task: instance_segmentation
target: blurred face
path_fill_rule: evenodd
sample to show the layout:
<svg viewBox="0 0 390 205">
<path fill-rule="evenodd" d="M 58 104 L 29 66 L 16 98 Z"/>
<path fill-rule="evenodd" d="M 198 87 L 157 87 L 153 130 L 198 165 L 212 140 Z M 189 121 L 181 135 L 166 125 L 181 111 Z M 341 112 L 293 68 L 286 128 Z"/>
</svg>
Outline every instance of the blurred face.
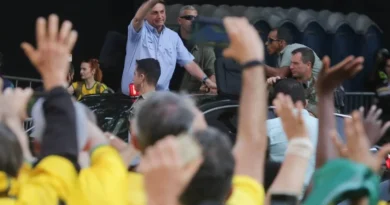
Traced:
<svg viewBox="0 0 390 205">
<path fill-rule="evenodd" d="M 385 71 L 388 76 L 390 76 L 390 59 L 388 60 L 387 60 L 385 68 Z"/>
<path fill-rule="evenodd" d="M 180 26 L 185 32 L 190 33 L 191 33 L 192 26 L 192 22 L 198 14 L 196 10 L 184 10 L 183 13 L 181 13 L 178 19 L 178 22 Z"/>
<path fill-rule="evenodd" d="M 311 67 L 311 63 L 310 62 L 304 63 L 302 60 L 302 55 L 301 53 L 297 53 L 293 55 L 292 54 L 290 68 L 293 77 L 294 77 L 298 79 L 305 77 L 305 75 Z"/>
<path fill-rule="evenodd" d="M 268 38 L 266 44 L 268 53 L 271 55 L 278 54 L 282 49 L 282 45 L 281 41 L 277 38 L 277 32 L 275 29 L 268 34 Z"/>
<path fill-rule="evenodd" d="M 84 80 L 94 78 L 95 71 L 91 69 L 91 68 L 90 64 L 86 62 L 82 62 L 81 64 L 81 68 L 80 73 L 82 79 Z"/>
<path fill-rule="evenodd" d="M 148 14 L 146 18 L 149 24 L 156 28 L 160 28 L 164 25 L 166 18 L 165 7 L 163 4 L 159 3 L 155 5 Z"/>
<path fill-rule="evenodd" d="M 140 91 L 145 80 L 145 75 L 142 73 L 138 72 L 138 69 L 136 69 L 134 73 L 134 81 L 133 79 L 134 86 L 136 90 L 137 91 L 139 92 Z"/>
</svg>

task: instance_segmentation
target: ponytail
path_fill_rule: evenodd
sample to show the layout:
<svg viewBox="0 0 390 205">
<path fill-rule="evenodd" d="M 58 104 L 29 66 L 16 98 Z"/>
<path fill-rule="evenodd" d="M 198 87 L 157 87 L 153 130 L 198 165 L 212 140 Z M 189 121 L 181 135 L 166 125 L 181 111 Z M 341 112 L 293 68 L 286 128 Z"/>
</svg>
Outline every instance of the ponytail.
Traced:
<svg viewBox="0 0 390 205">
<path fill-rule="evenodd" d="M 100 69 L 100 65 L 98 59 L 90 59 L 89 62 L 92 70 L 96 70 L 95 71 L 94 77 L 95 81 L 102 82 L 103 76 L 102 70 Z"/>
</svg>

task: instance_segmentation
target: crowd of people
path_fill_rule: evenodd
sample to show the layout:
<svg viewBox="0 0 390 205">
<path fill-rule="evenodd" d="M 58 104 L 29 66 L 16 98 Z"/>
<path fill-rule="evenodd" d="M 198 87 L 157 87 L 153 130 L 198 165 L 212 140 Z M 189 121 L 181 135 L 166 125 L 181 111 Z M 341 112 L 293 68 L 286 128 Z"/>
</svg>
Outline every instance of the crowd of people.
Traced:
<svg viewBox="0 0 390 205">
<path fill-rule="evenodd" d="M 339 138 L 334 115 L 336 111 L 334 104 L 335 92 L 344 80 L 351 78 L 362 69 L 364 58 L 350 56 L 331 67 L 329 57 L 319 59 L 311 49 L 299 44 L 289 44 L 288 35 L 281 29 L 272 30 L 265 45 L 253 26 L 243 17 L 224 17 L 223 22 L 230 41 L 229 45 L 223 52 L 223 56 L 234 60 L 240 65 L 242 82 L 239 104 L 238 127 L 236 141 L 233 145 L 226 134 L 208 125 L 203 114 L 188 95 L 168 91 L 176 60 L 199 83 L 191 88 L 208 89 L 213 93 L 216 88 L 214 73 L 203 71 L 203 65 L 188 51 L 204 52 L 197 45 L 185 46 L 180 38 L 187 38 L 165 27 L 165 7 L 161 1 L 149 0 L 141 6 L 129 27 L 128 50 L 122 82 L 122 92 L 128 95 L 131 82 L 141 94 L 132 107 L 129 118 L 131 139 L 128 144 L 110 133 L 105 133 L 98 127 L 96 117 L 93 112 L 71 95 L 74 91 L 84 93 L 91 89 L 102 93 L 108 88 L 102 83 L 98 63 L 93 59 L 82 63 L 82 82 L 70 83 L 74 72 L 69 67 L 69 56 L 77 40 L 77 32 L 72 29 L 72 23 L 66 20 L 60 25 L 59 17 L 53 14 L 46 19 L 38 17 L 36 25 L 36 47 L 24 42 L 20 46 L 42 77 L 45 95 L 36 102 L 32 109 L 35 143 L 31 150 L 22 123 L 26 116 L 26 107 L 33 93 L 31 89 L 6 89 L 0 96 L 0 117 L 0 204 L 85 204 L 180 205 L 243 204 L 247 205 L 272 204 L 292 204 L 319 205 L 344 203 L 355 204 L 388 204 L 380 196 L 380 177 L 383 161 L 390 151 L 390 145 L 385 145 L 376 153 L 370 153 L 370 147 L 383 137 L 390 124 L 378 120 L 382 110 L 374 106 L 368 111 L 355 111 L 345 119 L 346 142 Z M 266 44 L 268 51 L 280 54 L 279 67 L 274 69 L 264 63 L 264 48 Z M 191 7 L 186 7 L 180 12 L 183 25 L 190 22 L 195 14 Z M 271 100 L 278 118 L 268 120 L 268 88 L 272 88 Z"/>
</svg>

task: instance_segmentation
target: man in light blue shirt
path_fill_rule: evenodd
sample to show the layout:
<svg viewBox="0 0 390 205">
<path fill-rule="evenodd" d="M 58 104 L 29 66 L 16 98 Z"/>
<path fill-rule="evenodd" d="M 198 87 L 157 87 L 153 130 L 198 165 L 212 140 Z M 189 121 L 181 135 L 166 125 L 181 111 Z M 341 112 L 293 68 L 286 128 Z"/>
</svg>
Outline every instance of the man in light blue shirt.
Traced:
<svg viewBox="0 0 390 205">
<path fill-rule="evenodd" d="M 168 28 L 164 25 L 166 17 L 165 10 L 165 6 L 162 1 L 156 0 L 147 0 L 138 10 L 135 16 L 128 27 L 128 38 L 126 48 L 126 52 L 125 65 L 122 77 L 122 83 L 121 88 L 123 94 L 129 95 L 129 84 L 133 82 L 134 73 L 136 65 L 136 59 L 153 58 L 158 60 L 161 66 L 161 75 L 158 81 L 157 90 L 169 90 L 169 84 L 177 63 L 182 66 L 193 76 L 210 88 L 216 89 L 216 85 L 215 82 L 211 81 L 198 65 L 194 62 L 194 58 L 191 53 L 187 50 L 177 33 Z"/>
<path fill-rule="evenodd" d="M 285 158 L 285 154 L 288 144 L 288 140 L 284 131 L 282 123 L 279 117 L 273 119 L 267 120 L 267 135 L 269 139 L 269 148 L 268 146 L 270 161 L 282 162 Z M 274 97 L 278 93 L 282 93 L 288 95 L 290 95 L 294 103 L 298 101 L 302 101 L 306 105 L 305 95 L 303 85 L 296 80 L 291 78 L 287 78 L 278 81 L 274 86 Z M 318 119 L 310 115 L 308 111 L 304 109 L 302 113 L 305 124 L 309 134 L 310 139 L 315 149 L 317 145 L 318 133 Z M 304 184 L 305 186 L 309 185 L 312 175 L 315 170 L 315 156 L 316 150 L 310 159 L 308 168 L 306 174 Z"/>
</svg>

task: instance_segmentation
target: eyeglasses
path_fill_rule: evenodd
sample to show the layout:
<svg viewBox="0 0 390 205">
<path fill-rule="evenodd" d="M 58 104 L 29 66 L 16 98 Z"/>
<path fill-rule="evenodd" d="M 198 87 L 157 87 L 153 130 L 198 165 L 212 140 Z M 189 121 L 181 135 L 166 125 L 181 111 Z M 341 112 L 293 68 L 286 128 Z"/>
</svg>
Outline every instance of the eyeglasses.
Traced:
<svg viewBox="0 0 390 205">
<path fill-rule="evenodd" d="M 275 41 L 279 41 L 281 40 L 277 39 L 268 38 L 267 41 L 269 43 L 271 43 Z"/>
<path fill-rule="evenodd" d="M 195 19 L 197 17 L 192 15 L 191 15 L 188 15 L 184 16 L 179 17 L 186 20 L 190 20 L 191 21 Z"/>
</svg>

